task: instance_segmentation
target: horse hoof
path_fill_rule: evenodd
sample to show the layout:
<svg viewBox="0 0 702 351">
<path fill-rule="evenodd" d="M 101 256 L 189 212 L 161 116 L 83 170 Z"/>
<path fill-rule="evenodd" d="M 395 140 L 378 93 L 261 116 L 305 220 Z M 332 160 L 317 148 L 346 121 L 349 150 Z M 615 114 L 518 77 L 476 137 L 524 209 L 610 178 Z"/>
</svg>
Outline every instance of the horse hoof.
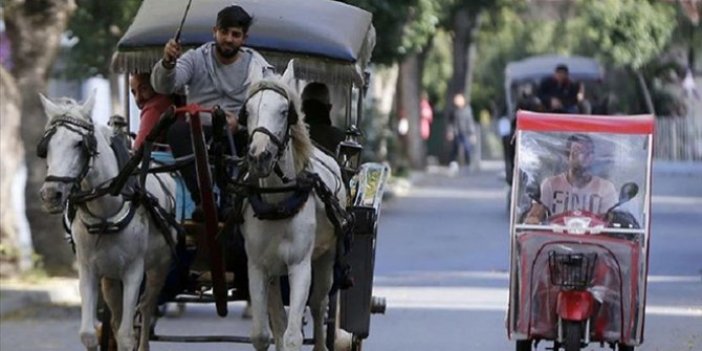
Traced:
<svg viewBox="0 0 702 351">
<path fill-rule="evenodd" d="M 80 338 L 82 343 L 87 349 L 92 350 L 97 350 L 97 349 L 99 342 L 96 334 L 94 333 L 84 333 L 79 336 L 81 337 Z"/>
</svg>

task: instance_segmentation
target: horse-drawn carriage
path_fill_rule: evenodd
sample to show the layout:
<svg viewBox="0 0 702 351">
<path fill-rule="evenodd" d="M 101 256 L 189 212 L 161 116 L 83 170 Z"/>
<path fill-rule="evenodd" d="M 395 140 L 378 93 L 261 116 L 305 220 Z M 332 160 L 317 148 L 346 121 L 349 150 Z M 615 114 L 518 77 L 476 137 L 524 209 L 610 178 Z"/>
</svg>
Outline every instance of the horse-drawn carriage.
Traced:
<svg viewBox="0 0 702 351">
<path fill-rule="evenodd" d="M 259 51 L 282 75 L 271 81 L 251 84 L 245 104 L 246 120 L 239 121 L 248 131 L 248 150 L 227 155 L 221 151 L 228 144 L 223 135 L 215 132 L 209 144 L 203 137 L 200 115 L 211 115 L 213 129 L 226 124 L 224 113 L 216 107 L 189 104 L 167 110 L 139 149 L 110 178 L 87 187 L 84 172 L 75 177 L 54 176 L 46 182 L 72 178 L 73 190 L 63 189 L 68 195 L 49 194 L 57 208 L 66 200 L 93 201 L 100 195 L 124 196 L 124 185 L 131 182 L 141 195 L 136 202 L 146 204 L 158 228 L 175 234 L 163 234 L 174 260 L 163 290 L 156 293 L 160 302 L 214 302 L 219 316 L 227 316 L 227 302 L 251 299 L 254 317 L 253 337 L 223 336 L 168 336 L 155 334 L 155 323 L 137 313 L 135 325 L 150 332 L 151 341 L 190 342 L 251 342 L 259 349 L 269 344 L 268 317 L 276 344 L 283 342 L 281 331 L 285 319 L 282 302 L 270 302 L 281 296 L 290 304 L 290 321 L 300 317 L 308 301 L 315 321 L 315 340 L 291 338 L 294 349 L 298 341 L 319 346 L 322 323 L 326 325 L 326 346 L 329 350 L 348 349 L 358 350 L 369 333 L 370 313 L 384 313 L 384 300 L 372 296 L 376 231 L 383 190 L 390 169 L 384 165 L 361 162 L 360 125 L 362 114 L 362 101 L 369 78 L 366 70 L 375 41 L 370 12 L 335 1 L 264 1 L 245 0 L 236 2 L 255 17 L 246 45 Z M 181 25 L 180 44 L 189 48 L 211 40 L 215 13 L 231 3 L 225 0 L 197 1 L 191 4 L 162 0 L 144 0 L 132 24 L 119 43 L 113 62 L 115 72 L 134 73 L 148 72 L 162 55 L 163 45 Z M 312 80 L 326 83 L 335 94 L 335 107 L 345 115 L 347 137 L 332 156 L 313 147 L 298 116 L 299 86 Z M 173 172 L 184 162 L 195 162 L 204 222 L 177 221 L 165 214 L 160 198 L 147 195 L 147 183 L 157 172 Z M 88 166 L 109 150 L 103 144 L 102 131 L 77 115 L 90 108 L 90 102 L 77 108 L 76 117 L 60 111 L 58 104 L 45 100 L 50 119 L 48 131 L 40 146 L 43 155 L 48 157 L 50 173 L 60 146 L 54 133 L 77 134 L 90 143 L 81 143 L 87 152 L 80 156 Z M 193 156 L 164 166 L 150 162 L 155 139 L 178 118 L 187 118 L 192 132 Z M 280 258 L 263 256 L 272 250 L 261 247 L 283 242 L 293 235 L 304 237 L 307 232 L 312 238 L 300 265 L 277 268 L 275 272 L 265 272 L 263 264 Z M 353 286 L 330 291 L 333 267 L 350 268 Z M 257 209 L 280 207 L 293 202 L 294 211 L 283 219 L 268 217 Z M 223 219 L 215 199 L 233 198 L 234 207 Z M 101 349 L 108 349 L 109 319 L 103 318 Z M 124 210 L 120 220 L 141 215 L 137 205 Z M 82 342 L 92 342 L 85 319 L 81 328 Z M 276 150 L 274 158 L 256 158 L 258 150 Z M 279 251 L 295 252 L 298 239 L 293 239 Z M 301 329 L 300 323 L 290 322 L 284 338 L 287 345 L 291 327 Z M 276 278 L 287 270 L 290 279 Z M 279 231 L 284 239 L 272 237 Z M 326 240 L 324 251 L 318 242 Z"/>
</svg>

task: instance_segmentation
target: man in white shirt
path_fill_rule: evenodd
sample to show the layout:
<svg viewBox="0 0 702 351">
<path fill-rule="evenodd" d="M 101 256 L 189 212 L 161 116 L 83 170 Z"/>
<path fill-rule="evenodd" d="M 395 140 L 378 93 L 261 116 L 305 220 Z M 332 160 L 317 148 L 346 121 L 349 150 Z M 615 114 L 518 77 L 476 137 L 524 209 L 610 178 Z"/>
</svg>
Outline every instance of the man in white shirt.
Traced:
<svg viewBox="0 0 702 351">
<path fill-rule="evenodd" d="M 591 167 L 594 156 L 594 143 L 589 136 L 582 134 L 570 135 L 566 142 L 566 147 L 568 159 L 568 168 L 566 172 L 545 179 L 541 185 L 540 203 L 534 203 L 524 220 L 526 224 L 538 224 L 545 218 L 547 213 L 553 215 L 568 211 L 586 211 L 601 215 L 616 204 L 618 198 L 616 189 L 612 182 L 591 174 Z"/>
</svg>

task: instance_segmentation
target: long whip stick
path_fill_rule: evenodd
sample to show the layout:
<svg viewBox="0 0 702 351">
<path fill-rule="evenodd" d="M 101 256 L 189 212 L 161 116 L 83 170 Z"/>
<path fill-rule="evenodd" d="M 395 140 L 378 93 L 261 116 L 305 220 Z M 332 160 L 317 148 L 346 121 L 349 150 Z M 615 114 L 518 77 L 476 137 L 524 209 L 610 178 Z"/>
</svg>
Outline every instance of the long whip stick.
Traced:
<svg viewBox="0 0 702 351">
<path fill-rule="evenodd" d="M 177 42 L 181 41 L 180 40 L 181 33 L 191 5 L 192 1 L 193 0 L 189 0 L 179 26 L 175 34 L 174 39 Z"/>
</svg>

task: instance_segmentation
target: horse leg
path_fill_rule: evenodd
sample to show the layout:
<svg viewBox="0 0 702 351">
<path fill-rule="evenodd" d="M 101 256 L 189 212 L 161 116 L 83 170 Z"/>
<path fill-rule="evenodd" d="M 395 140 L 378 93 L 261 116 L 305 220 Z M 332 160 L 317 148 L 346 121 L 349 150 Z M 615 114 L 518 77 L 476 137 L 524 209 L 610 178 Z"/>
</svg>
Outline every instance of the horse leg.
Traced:
<svg viewBox="0 0 702 351">
<path fill-rule="evenodd" d="M 81 298 L 81 324 L 79 334 L 81 341 L 88 351 L 97 351 L 99 342 L 96 333 L 96 329 L 97 323 L 96 318 L 96 314 L 98 295 L 98 278 L 93 271 L 82 265 L 79 268 L 79 286 Z"/>
<path fill-rule="evenodd" d="M 310 258 L 308 255 L 304 260 L 297 264 L 292 265 L 288 267 L 290 286 L 290 304 L 287 328 L 284 337 L 285 351 L 296 351 L 300 350 L 303 342 L 303 337 L 301 328 L 302 320 L 306 305 L 311 281 L 311 267 Z"/>
<path fill-rule="evenodd" d="M 324 326 L 325 324 L 325 318 L 329 301 L 329 294 L 333 281 L 333 263 L 335 255 L 333 248 L 315 260 L 313 264 L 313 279 L 312 290 L 309 303 L 311 312 L 313 319 L 313 326 L 315 345 L 312 351 L 328 351 L 326 347 Z"/>
<path fill-rule="evenodd" d="M 285 327 L 287 323 L 286 316 L 281 293 L 280 278 L 276 278 L 271 279 L 271 284 L 269 285 L 268 300 L 268 304 L 271 327 L 276 348 L 277 351 L 283 351 L 283 334 L 285 331 Z"/>
<path fill-rule="evenodd" d="M 111 313 L 111 317 L 110 326 L 103 325 L 103 334 L 105 328 L 112 328 L 112 336 L 119 328 L 122 311 L 122 287 L 120 282 L 116 280 L 107 278 L 102 278 L 102 290 L 105 301 Z"/>
<path fill-rule="evenodd" d="M 264 270 L 257 266 L 253 262 L 249 262 L 248 267 L 249 285 L 252 313 L 252 325 L 251 340 L 254 347 L 257 351 L 263 351 L 267 350 L 270 344 L 270 333 L 268 329 L 268 310 L 266 300 L 268 297 L 268 286 L 270 278 L 267 275 Z"/>
<path fill-rule="evenodd" d="M 163 262 L 158 262 L 156 267 L 151 269 L 146 272 L 146 288 L 139 307 L 142 318 L 142 325 L 139 340 L 139 351 L 150 351 L 149 342 L 151 330 L 151 322 L 157 307 L 158 298 L 167 278 L 168 271 L 170 266 L 170 259 Z M 163 254 L 170 256 L 170 251 Z"/>
<path fill-rule="evenodd" d="M 116 336 L 118 343 L 118 351 L 133 351 L 135 344 L 135 338 L 133 325 L 135 313 L 139 296 L 139 292 L 144 273 L 144 260 L 137 260 L 128 268 L 122 278 L 123 285 L 122 318 L 119 329 Z"/>
</svg>

